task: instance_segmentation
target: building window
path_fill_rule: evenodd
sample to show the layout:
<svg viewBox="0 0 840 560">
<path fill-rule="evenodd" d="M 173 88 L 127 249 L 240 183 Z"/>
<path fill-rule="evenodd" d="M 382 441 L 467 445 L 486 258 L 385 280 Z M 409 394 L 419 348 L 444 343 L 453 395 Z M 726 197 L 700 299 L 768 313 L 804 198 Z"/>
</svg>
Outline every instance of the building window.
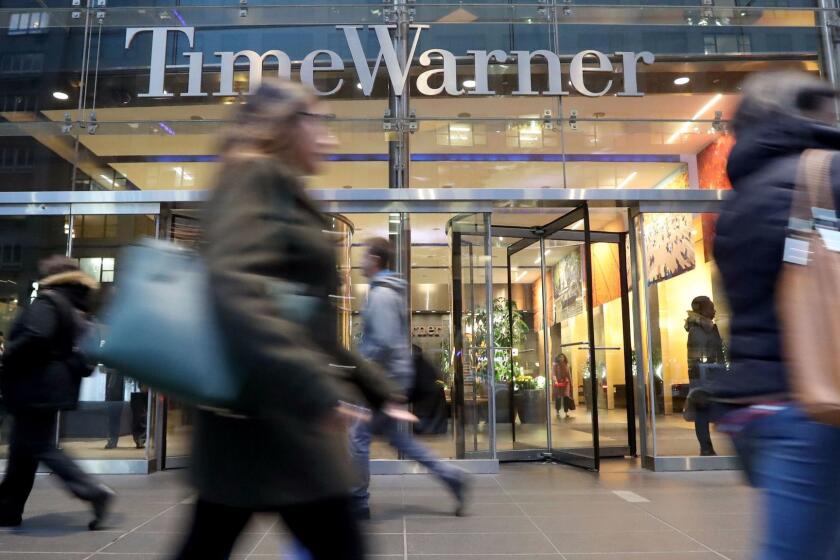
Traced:
<svg viewBox="0 0 840 560">
<path fill-rule="evenodd" d="M 35 12 L 31 13 L 15 13 L 11 14 L 8 30 L 8 35 L 38 34 L 45 32 L 49 24 L 49 14 L 46 12 Z"/>
<path fill-rule="evenodd" d="M 31 148 L 9 147 L 0 147 L 0 172 L 6 172 L 6 173 L 30 170 L 33 168 L 33 153 Z"/>
<path fill-rule="evenodd" d="M 0 264 L 4 268 L 16 268 L 20 266 L 21 262 L 21 246 L 18 244 L 9 244 L 0 246 Z"/>
<path fill-rule="evenodd" d="M 100 283 L 112 283 L 114 279 L 115 262 L 115 258 L 79 258 L 79 265 L 81 270 L 92 277 Z"/>
<path fill-rule="evenodd" d="M 739 34 L 710 34 L 704 36 L 704 48 L 705 54 L 732 53 L 747 53 L 751 52 L 751 43 L 749 35 Z"/>
<path fill-rule="evenodd" d="M 37 97 L 34 95 L 29 95 L 11 94 L 9 95 L 0 95 L 0 106 L 3 112 L 33 112 L 37 111 Z"/>
<path fill-rule="evenodd" d="M 74 224 L 74 237 L 84 239 L 112 239 L 117 237 L 118 216 L 114 215 L 81 215 L 75 217 Z"/>
<path fill-rule="evenodd" d="M 44 53 L 14 53 L 4 55 L 0 61 L 0 73 L 7 74 L 36 73 L 42 72 L 44 68 Z"/>
</svg>

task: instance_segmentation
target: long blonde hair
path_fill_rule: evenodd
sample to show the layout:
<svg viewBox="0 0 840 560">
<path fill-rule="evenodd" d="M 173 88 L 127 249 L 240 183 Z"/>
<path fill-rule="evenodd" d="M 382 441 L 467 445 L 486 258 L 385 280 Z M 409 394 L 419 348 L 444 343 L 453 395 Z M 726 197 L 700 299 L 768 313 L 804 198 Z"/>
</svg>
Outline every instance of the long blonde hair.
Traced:
<svg viewBox="0 0 840 560">
<path fill-rule="evenodd" d="M 273 79 L 263 81 L 258 88 L 236 112 L 232 123 L 228 125 L 221 135 L 220 150 L 220 158 L 223 163 L 266 157 L 275 158 L 291 166 L 296 167 L 294 148 L 297 137 L 295 128 L 299 122 L 299 113 L 305 111 L 314 101 L 314 96 L 303 86 L 287 80 Z"/>
</svg>

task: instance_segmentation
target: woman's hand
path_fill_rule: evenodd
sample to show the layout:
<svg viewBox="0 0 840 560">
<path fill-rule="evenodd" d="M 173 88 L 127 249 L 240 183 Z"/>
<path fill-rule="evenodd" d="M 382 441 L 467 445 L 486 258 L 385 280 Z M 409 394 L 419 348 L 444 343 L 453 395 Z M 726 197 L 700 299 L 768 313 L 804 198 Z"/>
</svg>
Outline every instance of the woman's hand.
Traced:
<svg viewBox="0 0 840 560">
<path fill-rule="evenodd" d="M 391 418 L 400 421 L 404 421 L 412 423 L 416 423 L 419 422 L 419 418 L 412 413 L 405 407 L 394 403 L 388 403 L 383 407 L 382 412 Z"/>
</svg>

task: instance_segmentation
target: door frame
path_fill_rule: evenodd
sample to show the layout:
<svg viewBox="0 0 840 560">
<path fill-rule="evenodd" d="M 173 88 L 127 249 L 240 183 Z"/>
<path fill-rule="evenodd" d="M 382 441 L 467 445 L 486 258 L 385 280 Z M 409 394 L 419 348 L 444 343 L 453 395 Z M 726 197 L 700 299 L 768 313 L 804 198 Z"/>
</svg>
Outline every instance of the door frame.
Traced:
<svg viewBox="0 0 840 560">
<path fill-rule="evenodd" d="M 593 441 L 591 456 L 555 446 L 553 441 L 550 391 L 546 389 L 546 447 L 542 449 L 515 450 L 497 452 L 500 460 L 530 460 L 549 459 L 594 470 L 600 469 L 600 458 L 612 457 L 637 456 L 635 389 L 632 367 L 632 337 L 629 294 L 627 247 L 628 234 L 624 232 L 611 232 L 591 231 L 588 203 L 583 203 L 559 218 L 541 227 L 491 226 L 491 236 L 520 239 L 507 248 L 507 288 L 509 321 L 512 321 L 512 289 L 511 256 L 536 243 L 540 245 L 540 272 L 542 291 L 542 322 L 544 355 L 542 359 L 547 388 L 550 376 L 548 365 L 550 360 L 546 281 L 547 275 L 544 256 L 546 240 L 573 241 L 582 242 L 584 247 L 586 298 L 586 310 L 588 322 L 587 334 L 589 351 L 591 394 L 586 397 L 588 401 L 594 403 L 591 417 Z M 622 341 L 624 361 L 627 421 L 627 445 L 601 448 L 598 412 L 598 393 L 602 387 L 596 381 L 596 351 L 600 349 L 595 345 L 594 326 L 593 283 L 591 255 L 592 243 L 611 243 L 617 245 L 619 256 L 619 277 L 622 319 Z M 511 437 L 515 443 L 516 437 L 515 416 L 511 410 Z M 584 225 L 583 230 L 571 230 L 567 228 L 582 221 Z M 510 405 L 513 409 L 513 379 L 510 383 Z"/>
</svg>

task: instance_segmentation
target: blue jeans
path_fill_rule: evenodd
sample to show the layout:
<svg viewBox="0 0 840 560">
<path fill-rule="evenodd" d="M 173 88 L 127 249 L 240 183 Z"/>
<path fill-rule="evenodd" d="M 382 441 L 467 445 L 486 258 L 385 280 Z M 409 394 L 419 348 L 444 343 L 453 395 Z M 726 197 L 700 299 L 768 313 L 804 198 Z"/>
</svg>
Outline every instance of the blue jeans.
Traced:
<svg viewBox="0 0 840 560">
<path fill-rule="evenodd" d="M 409 431 L 400 429 L 400 423 L 377 411 L 370 422 L 362 421 L 355 422 L 350 431 L 350 451 L 361 480 L 360 485 L 352 489 L 352 493 L 356 507 L 367 507 L 369 498 L 370 468 L 370 447 L 373 435 L 376 434 L 384 436 L 392 447 L 400 451 L 407 457 L 423 465 L 453 491 L 461 484 L 463 471 L 442 461 L 423 445 L 414 439 Z"/>
<path fill-rule="evenodd" d="M 762 527 L 756 560 L 826 560 L 840 558 L 840 429 L 811 421 L 800 408 L 791 405 L 772 415 L 757 418 L 749 422 L 732 438 L 751 484 L 762 490 Z"/>
</svg>

